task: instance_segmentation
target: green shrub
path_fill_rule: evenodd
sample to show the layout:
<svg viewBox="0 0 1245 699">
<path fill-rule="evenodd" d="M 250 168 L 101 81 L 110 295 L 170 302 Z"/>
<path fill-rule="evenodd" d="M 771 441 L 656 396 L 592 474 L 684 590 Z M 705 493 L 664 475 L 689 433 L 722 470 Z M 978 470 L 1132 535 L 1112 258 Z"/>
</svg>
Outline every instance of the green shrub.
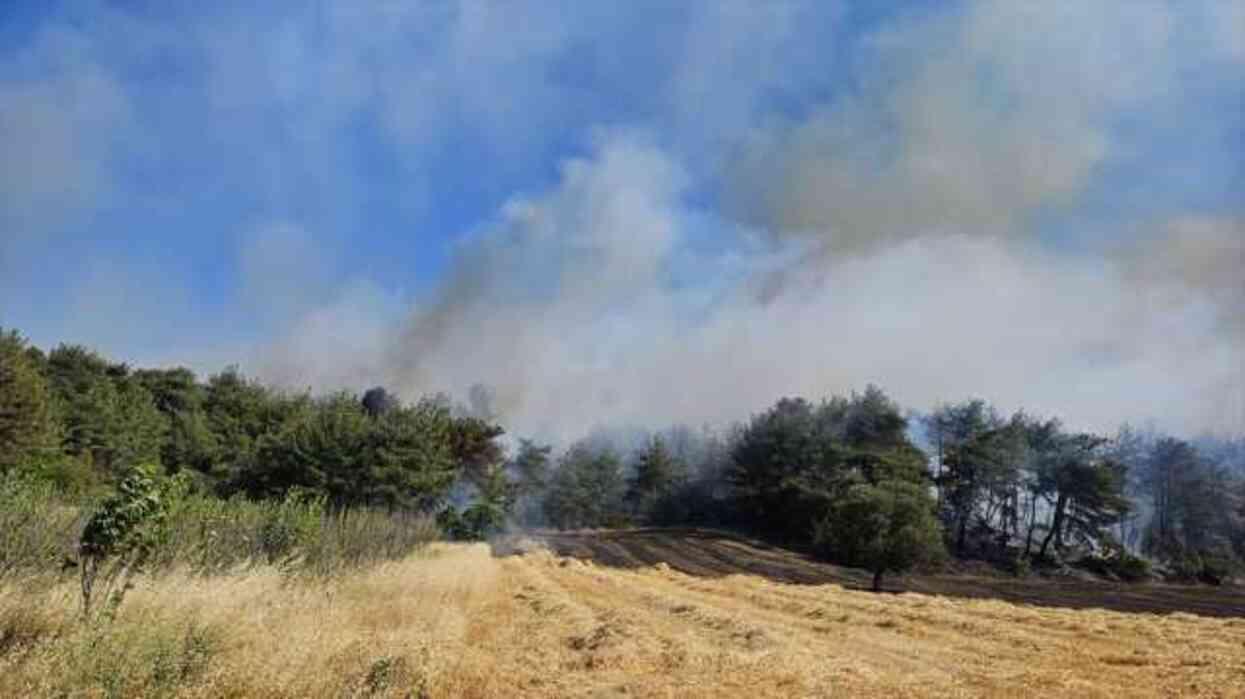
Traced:
<svg viewBox="0 0 1245 699">
<path fill-rule="evenodd" d="M 1032 573 L 1032 565 L 1028 558 L 1022 555 L 1012 557 L 1010 565 L 1010 570 L 1017 578 L 1026 578 Z"/>
<path fill-rule="evenodd" d="M 292 491 L 280 502 L 270 503 L 265 507 L 257 538 L 260 549 L 266 562 L 273 565 L 286 566 L 292 564 L 302 552 L 309 548 L 317 537 L 321 535 L 325 518 L 325 499 Z"/>
<path fill-rule="evenodd" d="M 213 658 L 221 646 L 222 630 L 194 620 L 175 622 L 159 619 L 150 619 L 141 624 L 129 623 L 91 626 L 57 644 L 65 656 L 65 671 L 50 679 L 50 685 L 59 689 L 58 695 L 77 696 L 87 690 L 90 696 L 123 697 L 176 697 L 209 670 Z"/>
<path fill-rule="evenodd" d="M 120 604 L 126 592 L 131 586 L 131 578 L 141 572 L 148 560 L 161 544 L 162 528 L 169 507 L 164 491 L 168 482 L 156 475 L 151 467 L 134 468 L 118 485 L 116 493 L 103 501 L 92 514 L 83 530 L 79 544 L 81 579 L 82 611 L 84 618 L 90 618 L 94 610 L 93 603 L 102 598 L 107 604 L 106 611 L 111 615 Z"/>
<path fill-rule="evenodd" d="M 1109 559 L 1117 576 L 1126 581 L 1133 582 L 1147 580 L 1153 576 L 1150 563 L 1145 559 L 1125 553 L 1119 556 Z"/>
<path fill-rule="evenodd" d="M 1146 559 L 1135 556 L 1123 550 L 1119 550 L 1106 556 L 1087 556 L 1078 561 L 1079 566 L 1097 574 L 1109 577 L 1113 577 L 1126 582 L 1138 582 L 1150 579 L 1152 575 L 1151 565 Z"/>
<path fill-rule="evenodd" d="M 1197 579 L 1201 582 L 1212 585 L 1221 585 L 1236 572 L 1239 566 L 1238 562 L 1229 555 L 1219 554 L 1203 554 L 1200 572 L 1198 571 Z"/>
</svg>

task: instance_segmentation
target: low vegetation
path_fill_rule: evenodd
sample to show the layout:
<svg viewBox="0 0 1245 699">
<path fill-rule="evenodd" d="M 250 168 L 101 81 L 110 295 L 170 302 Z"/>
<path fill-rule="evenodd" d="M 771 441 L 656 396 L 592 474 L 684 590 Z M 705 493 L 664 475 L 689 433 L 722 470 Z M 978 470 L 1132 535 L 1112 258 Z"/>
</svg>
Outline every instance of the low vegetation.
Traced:
<svg viewBox="0 0 1245 699">
<path fill-rule="evenodd" d="M 149 475 L 140 470 L 113 496 L 99 503 L 87 498 L 74 504 L 46 483 L 9 477 L 0 480 L 0 580 L 15 584 L 32 581 L 39 586 L 99 565 L 130 562 L 130 569 L 159 577 L 173 572 L 210 577 L 235 574 L 267 566 L 289 575 L 326 577 L 387 561 L 400 560 L 441 536 L 434 520 L 426 515 L 363 509 L 333 512 L 319 499 L 294 492 L 280 501 L 252 501 L 237 497 L 225 500 L 186 491 L 183 480 Z M 125 523 L 117 522 L 116 512 L 152 497 L 160 498 L 159 506 L 147 509 Z"/>
</svg>

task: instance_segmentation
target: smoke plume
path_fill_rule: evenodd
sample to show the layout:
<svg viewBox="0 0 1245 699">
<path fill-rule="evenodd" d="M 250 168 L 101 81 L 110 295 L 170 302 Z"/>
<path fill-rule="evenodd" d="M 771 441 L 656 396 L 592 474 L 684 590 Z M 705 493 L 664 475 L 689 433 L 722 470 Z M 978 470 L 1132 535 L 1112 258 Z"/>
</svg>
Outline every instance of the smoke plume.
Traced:
<svg viewBox="0 0 1245 699">
<path fill-rule="evenodd" d="M 951 17 L 918 17 L 881 30 L 859 46 L 852 90 L 800 115 L 772 115 L 755 120 L 713 172 L 723 186 L 707 203 L 697 188 L 700 162 L 686 162 L 673 150 L 623 131 L 600 134 L 587 155 L 564 162 L 558 183 L 547 192 L 516 197 L 458 249 L 452 274 L 435 296 L 417 307 L 381 361 L 390 380 L 408 395 L 440 388 L 461 393 L 478 381 L 493 387 L 502 419 L 520 431 L 568 438 L 605 423 L 646 424 L 736 420 L 786 394 L 819 396 L 879 382 L 904 404 L 921 408 L 967 396 L 985 396 L 1003 407 L 1059 415 L 1074 425 L 1106 431 L 1124 421 L 1158 420 L 1171 430 L 1239 432 L 1245 424 L 1241 219 L 1183 215 L 1127 221 L 1134 230 L 1085 222 L 1062 240 L 1049 234 L 1049 221 L 1077 208 L 1101 184 L 1096 176 L 1125 154 L 1114 141 L 1115 124 L 1130 112 L 1150 110 L 1183 71 L 1188 28 L 1169 6 L 981 3 Z"/>
</svg>

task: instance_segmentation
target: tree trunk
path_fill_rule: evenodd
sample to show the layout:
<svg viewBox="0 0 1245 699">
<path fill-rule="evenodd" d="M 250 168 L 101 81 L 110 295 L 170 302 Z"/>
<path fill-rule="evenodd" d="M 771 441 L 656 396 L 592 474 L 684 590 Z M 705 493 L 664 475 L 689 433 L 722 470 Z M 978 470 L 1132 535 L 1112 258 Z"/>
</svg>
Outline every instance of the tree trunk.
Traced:
<svg viewBox="0 0 1245 699">
<path fill-rule="evenodd" d="M 1043 541 L 1039 554 L 1040 559 L 1046 557 L 1048 547 L 1053 538 L 1060 533 L 1063 526 L 1064 512 L 1067 501 L 1067 496 L 1061 493 L 1057 500 L 1051 526 L 1046 536 Z"/>
<path fill-rule="evenodd" d="M 1037 494 L 1032 494 L 1030 501 L 1030 514 L 1028 520 L 1026 539 L 1024 554 L 1026 560 L 1030 556 L 1032 540 L 1036 524 L 1036 514 Z"/>
<path fill-rule="evenodd" d="M 1011 492 L 1010 517 L 1010 538 L 1019 538 L 1019 529 L 1021 518 L 1021 494 L 1018 488 Z"/>
<path fill-rule="evenodd" d="M 882 592 L 882 583 L 884 572 L 884 570 L 880 569 L 874 572 L 872 584 L 872 592 Z"/>
</svg>

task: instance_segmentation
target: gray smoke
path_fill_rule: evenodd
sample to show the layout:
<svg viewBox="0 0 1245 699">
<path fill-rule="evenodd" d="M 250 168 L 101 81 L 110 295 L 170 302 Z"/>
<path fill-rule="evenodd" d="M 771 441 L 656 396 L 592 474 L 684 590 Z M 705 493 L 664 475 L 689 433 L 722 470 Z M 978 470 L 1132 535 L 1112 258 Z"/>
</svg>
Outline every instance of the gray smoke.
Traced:
<svg viewBox="0 0 1245 699">
<path fill-rule="evenodd" d="M 1112 158 L 1111 120 L 1169 89 L 1183 67 L 1174 9 L 1163 5 L 981 3 L 951 18 L 919 19 L 880 31 L 862 50 L 854 83 L 863 86 L 800 118 L 771 116 L 758 120 L 723 162 L 721 212 L 687 204 L 691 180 L 677 154 L 627 132 L 603 135 L 589 156 L 566 162 L 559 184 L 544 194 L 516 198 L 459 249 L 452 275 L 434 298 L 417 308 L 382 360 L 390 381 L 406 395 L 443 389 L 462 394 L 476 381 L 492 386 L 501 418 L 519 431 L 572 439 L 600 425 L 720 422 L 743 417 L 785 394 L 824 395 L 878 382 L 913 408 L 968 396 L 986 396 L 1003 407 L 1057 415 L 1080 427 L 1109 430 L 1121 422 L 1157 419 L 1170 430 L 1239 432 L 1245 425 L 1240 220 L 1191 216 L 1155 221 L 1122 238 L 1087 229 L 1083 244 L 1062 249 L 1044 239 L 1036 219 L 1080 204 L 1097 169 Z M 700 231 L 714 227 L 719 245 L 704 246 Z"/>
</svg>

